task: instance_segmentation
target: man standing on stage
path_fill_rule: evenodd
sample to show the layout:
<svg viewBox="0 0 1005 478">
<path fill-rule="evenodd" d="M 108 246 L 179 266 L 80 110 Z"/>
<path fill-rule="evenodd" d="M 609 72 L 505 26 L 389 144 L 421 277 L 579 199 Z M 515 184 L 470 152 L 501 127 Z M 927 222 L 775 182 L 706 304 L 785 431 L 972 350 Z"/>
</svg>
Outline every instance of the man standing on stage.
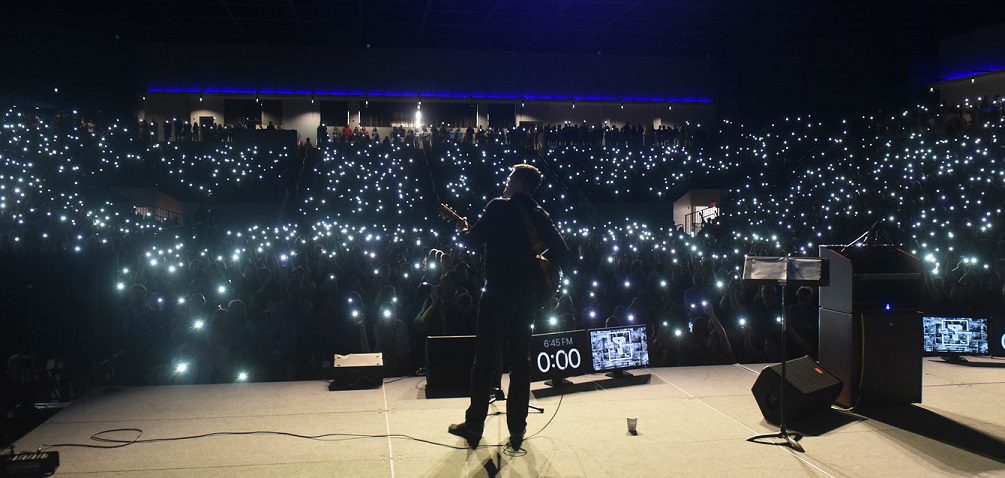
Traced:
<svg viewBox="0 0 1005 478">
<path fill-rule="evenodd" d="M 539 299 L 542 280 L 541 268 L 531 241 L 532 234 L 538 238 L 549 261 L 562 266 L 568 255 L 568 247 L 551 220 L 549 215 L 532 197 L 542 182 L 541 171 L 528 163 L 513 166 L 501 198 L 490 200 L 477 224 L 470 226 L 465 218 L 458 225 L 466 244 L 473 249 L 484 245 L 485 290 L 479 302 L 476 331 L 476 353 L 471 375 L 471 401 L 463 423 L 450 425 L 449 432 L 466 440 L 471 448 L 475 448 L 480 440 L 488 410 L 492 373 L 496 368 L 500 350 L 504 345 L 509 344 L 511 369 L 506 411 L 510 439 L 509 446 L 514 450 L 519 450 L 525 435 L 530 391 L 529 345 L 532 325 L 542 306 Z"/>
</svg>

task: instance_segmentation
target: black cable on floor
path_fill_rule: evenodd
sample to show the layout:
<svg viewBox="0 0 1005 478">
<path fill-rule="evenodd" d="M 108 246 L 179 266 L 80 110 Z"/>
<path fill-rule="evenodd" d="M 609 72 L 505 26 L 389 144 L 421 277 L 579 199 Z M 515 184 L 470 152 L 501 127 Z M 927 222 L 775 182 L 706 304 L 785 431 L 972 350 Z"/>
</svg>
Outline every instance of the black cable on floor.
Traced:
<svg viewBox="0 0 1005 478">
<path fill-rule="evenodd" d="M 386 438 L 407 439 L 422 443 L 458 450 L 468 450 L 468 447 L 447 444 L 403 434 L 367 434 L 331 433 L 316 435 L 305 435 L 296 433 L 264 430 L 254 431 L 225 431 L 173 437 L 141 439 L 145 431 L 139 428 L 120 428 L 100 431 L 91 435 L 90 440 L 100 443 L 110 443 L 106 445 L 81 443 L 68 443 L 42 444 L 43 448 L 77 447 L 81 448 L 104 449 L 123 448 L 134 444 L 179 441 L 219 436 L 266 435 L 274 435 L 320 441 L 342 441 L 371 438 Z M 553 415 L 542 428 L 525 439 L 529 439 L 543 432 L 556 417 L 564 398 L 562 395 Z M 108 438 L 103 435 L 120 432 L 135 432 L 136 436 L 128 440 Z M 508 456 L 522 456 L 527 453 L 522 450 L 514 450 L 512 454 L 507 451 Z M 481 445 L 476 448 L 492 448 L 505 447 L 505 445 Z"/>
<path fill-rule="evenodd" d="M 533 437 L 543 432 L 551 423 L 557 415 L 558 412 L 564 399 L 564 394 L 562 394 L 558 403 L 556 406 L 555 411 L 552 416 L 544 426 L 539 430 L 533 434 L 526 437 L 525 440 L 528 440 Z"/>
<path fill-rule="evenodd" d="M 141 439 L 144 430 L 136 428 L 121 428 L 100 431 L 90 436 L 91 441 L 106 443 L 112 443 L 112 445 L 100 445 L 80 443 L 41 444 L 45 448 L 72 447 L 103 449 L 121 448 L 135 444 L 179 441 L 217 436 L 266 435 L 274 435 L 321 441 L 341 441 L 370 438 L 400 438 L 458 450 L 464 450 L 468 448 L 433 441 L 402 434 L 384 434 L 374 435 L 366 434 L 332 433 L 316 435 L 306 435 L 289 432 L 263 430 L 257 431 L 226 431 L 173 437 Z M 125 440 L 103 437 L 107 434 L 126 431 L 135 432 L 136 436 L 130 440 Z M 483 445 L 479 448 L 493 448 L 501 445 Z"/>
</svg>

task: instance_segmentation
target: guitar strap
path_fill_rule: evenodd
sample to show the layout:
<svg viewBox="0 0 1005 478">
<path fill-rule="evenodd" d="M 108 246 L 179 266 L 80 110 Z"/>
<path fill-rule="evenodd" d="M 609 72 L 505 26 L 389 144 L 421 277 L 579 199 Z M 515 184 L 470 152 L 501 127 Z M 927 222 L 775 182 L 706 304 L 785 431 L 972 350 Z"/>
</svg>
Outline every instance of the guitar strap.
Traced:
<svg viewBox="0 0 1005 478">
<path fill-rule="evenodd" d="M 540 255 L 545 252 L 542 248 L 540 239 L 527 211 L 522 205 L 516 203 L 516 205 L 524 224 L 530 240 L 532 249 L 536 255 Z"/>
</svg>

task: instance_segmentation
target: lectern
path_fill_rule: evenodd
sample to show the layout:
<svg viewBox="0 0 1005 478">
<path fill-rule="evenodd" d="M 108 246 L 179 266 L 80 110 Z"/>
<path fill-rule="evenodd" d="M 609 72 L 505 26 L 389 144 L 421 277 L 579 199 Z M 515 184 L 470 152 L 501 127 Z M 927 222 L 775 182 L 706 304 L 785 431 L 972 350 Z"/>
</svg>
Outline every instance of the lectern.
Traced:
<svg viewBox="0 0 1005 478">
<path fill-rule="evenodd" d="M 818 247 L 820 256 L 829 262 L 829 285 L 819 288 L 819 363 L 843 382 L 843 388 L 836 401 L 838 405 L 848 408 L 859 406 L 916 403 L 921 401 L 922 381 L 922 354 L 923 334 L 921 320 L 923 272 L 920 260 L 893 245 L 822 246 Z"/>
</svg>

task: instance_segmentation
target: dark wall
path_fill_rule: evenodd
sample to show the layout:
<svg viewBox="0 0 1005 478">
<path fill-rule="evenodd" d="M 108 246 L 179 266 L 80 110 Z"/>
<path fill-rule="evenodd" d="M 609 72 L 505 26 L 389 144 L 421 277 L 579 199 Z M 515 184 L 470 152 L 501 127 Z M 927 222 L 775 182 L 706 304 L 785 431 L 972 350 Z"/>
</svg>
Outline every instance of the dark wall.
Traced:
<svg viewBox="0 0 1005 478">
<path fill-rule="evenodd" d="M 136 91 L 133 44 L 114 35 L 90 34 L 86 30 L 36 26 L 31 28 L 5 28 L 0 46 L 0 55 L 4 63 L 4 73 L 0 75 L 0 99 L 30 102 L 45 106 L 82 108 L 92 112 L 99 109 L 109 114 L 130 114 L 135 97 L 130 93 Z"/>
<path fill-rule="evenodd" d="M 714 97 L 708 60 L 642 56 L 592 55 L 404 49 L 355 49 L 323 46 L 217 45 L 149 44 L 140 48 L 141 83 L 146 87 L 224 88 L 377 91 L 409 93 L 597 95 L 601 96 Z"/>
<path fill-rule="evenodd" d="M 919 68 L 918 63 L 930 62 L 896 40 L 854 39 L 845 37 L 787 44 L 741 52 L 732 57 L 716 59 L 717 84 L 720 94 L 718 103 L 721 118 L 739 119 L 746 122 L 775 121 L 784 116 L 812 113 L 818 118 L 861 114 L 903 106 L 921 92 L 921 86 L 909 84 L 909 71 Z"/>
<path fill-rule="evenodd" d="M 939 51 L 940 77 L 946 79 L 957 79 L 974 74 L 979 74 L 991 71 L 1005 69 L 1005 23 L 970 33 L 946 39 L 939 44 Z"/>
<path fill-rule="evenodd" d="M 92 251 L 88 254 L 70 256 L 65 254 L 3 255 L 0 259 L 4 265 L 4 274 L 0 275 L 0 302 L 3 306 L 0 323 L 5 333 L 0 334 L 0 353 L 5 359 L 13 353 L 32 351 L 70 358 L 94 358 L 101 354 L 100 346 L 111 342 L 118 323 L 114 268 L 116 256 L 99 251 Z M 90 363 L 77 360 L 67 366 L 86 368 Z"/>
<path fill-rule="evenodd" d="M 152 87 L 283 89 L 478 94 L 680 97 L 714 98 L 721 117 L 746 121 L 769 120 L 795 112 L 814 112 L 821 115 L 852 114 L 903 105 L 912 101 L 925 82 L 917 79 L 933 75 L 936 49 L 893 29 L 882 35 L 817 37 L 804 41 L 748 40 L 738 38 L 735 52 L 708 58 L 683 58 L 650 56 L 386 49 L 357 49 L 322 46 L 140 44 L 108 34 L 88 33 L 86 28 L 32 27 L 6 30 L 0 48 L 8 68 L 0 78 L 0 99 L 27 98 L 44 104 L 106 110 L 110 114 L 131 115 L 137 93 Z M 987 64 L 977 59 L 993 57 L 1003 40 L 991 32 L 964 36 L 945 42 L 941 56 L 943 70 Z"/>
</svg>

